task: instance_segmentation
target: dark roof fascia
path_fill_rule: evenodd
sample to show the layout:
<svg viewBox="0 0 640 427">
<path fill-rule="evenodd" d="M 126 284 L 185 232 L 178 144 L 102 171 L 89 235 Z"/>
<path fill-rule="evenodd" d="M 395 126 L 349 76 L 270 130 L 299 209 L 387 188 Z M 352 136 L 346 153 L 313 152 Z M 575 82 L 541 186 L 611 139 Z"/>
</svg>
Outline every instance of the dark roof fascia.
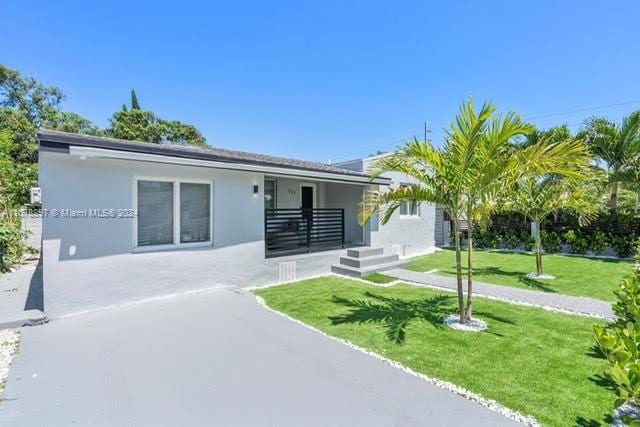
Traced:
<svg viewBox="0 0 640 427">
<path fill-rule="evenodd" d="M 298 165 L 289 165 L 285 163 L 269 162 L 263 162 L 252 159 L 243 159 L 231 158 L 210 153 L 177 149 L 169 145 L 155 144 L 98 137 L 60 132 L 56 131 L 40 130 L 38 134 L 41 150 L 50 152 L 69 153 L 69 146 L 77 146 L 146 154 L 161 155 L 179 158 L 221 162 L 223 163 L 252 165 L 256 166 L 273 167 L 294 170 L 333 174 L 357 178 L 372 178 L 368 175 L 347 170 L 329 170 L 322 168 L 303 167 Z M 378 176 L 375 180 L 392 182 L 389 178 Z"/>
</svg>

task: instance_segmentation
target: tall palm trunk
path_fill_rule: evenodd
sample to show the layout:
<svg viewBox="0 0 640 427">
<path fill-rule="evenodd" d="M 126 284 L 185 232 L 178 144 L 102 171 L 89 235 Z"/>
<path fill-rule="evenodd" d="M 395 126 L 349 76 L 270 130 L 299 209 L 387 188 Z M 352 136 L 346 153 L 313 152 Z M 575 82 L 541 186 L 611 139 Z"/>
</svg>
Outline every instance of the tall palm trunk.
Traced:
<svg viewBox="0 0 640 427">
<path fill-rule="evenodd" d="M 535 232 L 535 245 L 536 267 L 536 274 L 539 276 L 543 274 L 542 252 L 541 235 L 540 225 L 540 221 L 536 219 L 534 222 Z"/>
<path fill-rule="evenodd" d="M 463 286 L 462 281 L 461 253 L 460 234 L 459 221 L 456 217 L 453 222 L 454 222 L 454 236 L 456 256 L 456 265 L 457 287 L 458 301 L 460 321 L 462 323 L 466 323 L 466 318 L 464 306 Z"/>
<path fill-rule="evenodd" d="M 472 302 L 473 280 L 473 223 L 469 214 L 468 216 L 468 240 L 467 257 L 468 269 L 467 280 L 468 278 L 467 287 L 467 301 L 465 315 L 466 319 L 468 320 L 472 318 Z"/>
<path fill-rule="evenodd" d="M 610 190 L 610 195 L 609 206 L 611 210 L 617 210 L 618 198 L 619 182 L 615 181 L 611 183 Z"/>
</svg>

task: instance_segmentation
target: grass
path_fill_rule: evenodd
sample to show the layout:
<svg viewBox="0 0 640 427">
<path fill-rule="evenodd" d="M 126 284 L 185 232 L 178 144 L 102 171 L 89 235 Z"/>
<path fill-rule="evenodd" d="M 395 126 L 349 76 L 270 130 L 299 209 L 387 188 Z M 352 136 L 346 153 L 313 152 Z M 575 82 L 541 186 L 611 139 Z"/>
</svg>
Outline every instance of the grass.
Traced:
<svg viewBox="0 0 640 427">
<path fill-rule="evenodd" d="M 543 255 L 544 272 L 556 277 L 551 280 L 538 280 L 527 278 L 527 274 L 535 271 L 535 257 L 531 254 L 511 252 L 474 251 L 474 276 L 477 281 L 534 290 L 595 298 L 610 301 L 616 300 L 613 292 L 621 281 L 631 270 L 632 263 L 628 261 L 565 256 L 559 255 Z M 406 269 L 417 271 L 439 270 L 434 274 L 455 277 L 455 250 L 443 250 L 424 256 L 416 257 Z M 466 274 L 466 251 L 463 255 L 464 274 Z"/>
<path fill-rule="evenodd" d="M 385 284 L 393 282 L 393 281 L 397 280 L 396 278 L 382 274 L 378 273 L 373 273 L 363 277 L 364 280 L 379 284 Z"/>
<path fill-rule="evenodd" d="M 592 329 L 593 319 L 567 315 L 480 298 L 475 299 L 476 315 L 489 323 L 489 331 L 481 333 L 460 332 L 444 327 L 441 319 L 455 311 L 455 294 L 405 285 L 383 288 L 368 285 L 343 278 L 329 276 L 257 291 L 269 306 L 334 336 L 345 339 L 427 375 L 454 383 L 527 415 L 533 415 L 539 421 L 551 426 L 583 425 L 594 426 L 606 422 L 613 409 L 614 395 L 601 375 L 605 364 L 593 348 Z"/>
</svg>

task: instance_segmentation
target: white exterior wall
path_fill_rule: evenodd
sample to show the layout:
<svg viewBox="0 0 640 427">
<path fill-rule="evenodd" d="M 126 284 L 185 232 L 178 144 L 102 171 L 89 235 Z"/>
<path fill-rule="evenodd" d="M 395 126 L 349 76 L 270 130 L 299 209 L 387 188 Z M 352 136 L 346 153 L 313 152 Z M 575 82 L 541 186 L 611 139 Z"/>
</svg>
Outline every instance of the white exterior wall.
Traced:
<svg viewBox="0 0 640 427">
<path fill-rule="evenodd" d="M 264 259 L 263 175 L 258 173 L 120 160 L 93 158 L 83 159 L 58 153 L 40 152 L 40 180 L 43 196 L 43 210 L 49 214 L 43 219 L 43 253 L 45 309 L 48 315 L 53 316 L 169 293 L 174 293 L 214 284 L 221 284 L 216 276 L 217 268 L 222 274 L 224 259 L 231 259 L 240 262 L 260 261 Z M 199 249 L 181 249 L 158 253 L 134 253 L 134 218 L 72 218 L 54 217 L 53 210 L 120 209 L 134 209 L 134 177 L 207 180 L 212 183 L 213 193 L 211 206 L 213 215 L 212 247 Z M 253 184 L 259 184 L 260 194 L 253 195 Z M 227 268 L 238 267 L 231 261 Z M 272 275 L 277 276 L 277 265 Z"/>
<path fill-rule="evenodd" d="M 378 215 L 374 215 L 367 227 L 370 229 L 370 245 L 384 248 L 386 252 L 398 251 L 401 256 L 410 256 L 433 251 L 435 247 L 435 227 L 436 213 L 434 204 L 422 203 L 419 208 L 419 217 L 402 217 L 397 209 L 387 224 L 381 224 Z M 404 174 L 393 172 L 388 172 L 381 175 L 392 180 L 391 187 L 395 188 L 403 184 L 409 184 L 416 183 L 415 179 Z M 367 172 L 376 157 L 351 161 L 340 166 L 353 170 Z M 382 191 L 387 187 L 381 187 Z"/>
<path fill-rule="evenodd" d="M 43 220 L 43 254 L 44 308 L 48 316 L 54 318 L 62 315 L 166 295 L 220 286 L 257 286 L 293 279 L 280 276 L 280 263 L 296 261 L 296 279 L 329 273 L 331 264 L 337 263 L 345 251 L 334 251 L 266 259 L 264 253 L 264 175 L 260 173 L 223 170 L 211 168 L 98 158 L 81 159 L 76 156 L 40 151 L 40 181 L 42 189 L 44 211 L 49 213 Z M 206 180 L 212 183 L 212 246 L 196 248 L 134 253 L 134 218 L 70 218 L 54 217 L 53 210 L 120 209 L 134 209 L 134 177 Z M 357 224 L 357 209 L 363 185 L 339 184 L 302 179 L 277 177 L 278 207 L 299 207 L 299 182 L 315 182 L 318 207 L 344 207 L 347 239 L 355 243 L 362 243 L 361 230 Z M 343 195 L 327 196 L 330 191 L 343 191 Z M 259 194 L 253 194 L 253 184 L 259 184 Z"/>
<path fill-rule="evenodd" d="M 40 180 L 43 192 L 43 207 L 48 210 L 57 209 L 83 210 L 88 209 L 134 209 L 134 178 L 158 178 L 203 180 L 211 183 L 213 190 L 212 208 L 213 214 L 213 247 L 220 247 L 263 240 L 263 174 L 194 167 L 97 158 L 82 160 L 77 157 L 54 153 L 42 152 L 41 157 Z M 133 229 L 134 219 L 91 219 L 55 218 L 50 214 L 44 221 L 44 241 L 59 241 L 56 258 L 60 260 L 78 259 L 132 252 L 134 244 Z M 260 194 L 253 194 L 253 184 L 259 184 Z"/>
</svg>

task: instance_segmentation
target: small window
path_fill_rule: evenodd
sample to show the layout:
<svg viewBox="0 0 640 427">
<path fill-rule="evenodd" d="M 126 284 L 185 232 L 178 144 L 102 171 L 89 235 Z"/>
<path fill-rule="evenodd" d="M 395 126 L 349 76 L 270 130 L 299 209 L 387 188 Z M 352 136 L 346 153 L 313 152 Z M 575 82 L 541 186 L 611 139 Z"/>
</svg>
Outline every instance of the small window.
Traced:
<svg viewBox="0 0 640 427">
<path fill-rule="evenodd" d="M 400 216 L 408 216 L 417 217 L 420 215 L 420 211 L 419 207 L 420 203 L 416 201 L 406 201 L 401 204 L 399 210 Z M 401 187 L 409 187 L 409 184 L 401 184 Z"/>
<path fill-rule="evenodd" d="M 265 209 L 276 209 L 277 205 L 277 197 L 276 180 L 272 179 L 265 179 L 264 184 L 264 205 Z"/>
</svg>

